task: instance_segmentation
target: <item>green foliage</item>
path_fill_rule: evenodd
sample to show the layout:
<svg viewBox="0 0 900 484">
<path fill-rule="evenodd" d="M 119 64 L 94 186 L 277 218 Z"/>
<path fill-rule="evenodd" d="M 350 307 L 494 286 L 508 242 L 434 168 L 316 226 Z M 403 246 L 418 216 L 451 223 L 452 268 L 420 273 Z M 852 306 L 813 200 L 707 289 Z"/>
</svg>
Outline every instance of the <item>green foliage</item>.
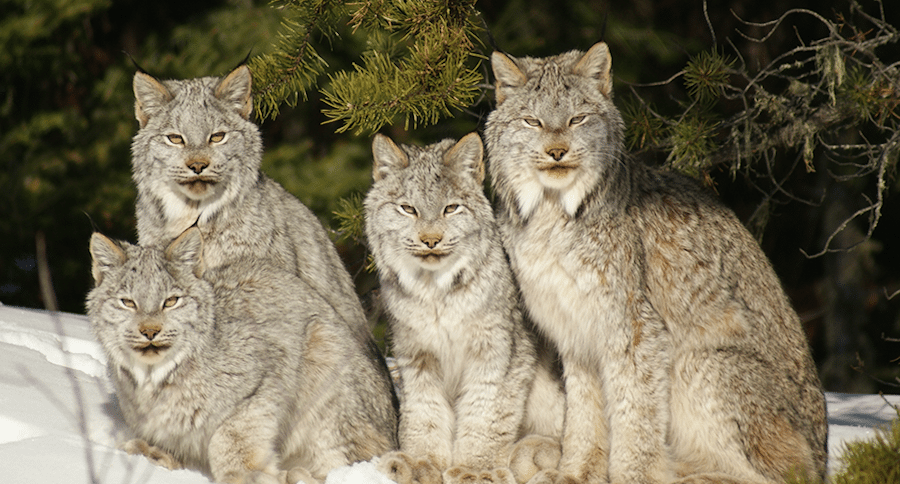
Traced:
<svg viewBox="0 0 900 484">
<path fill-rule="evenodd" d="M 131 81 L 135 68 L 121 51 L 128 50 L 144 68 L 161 77 L 187 77 L 218 74 L 236 65 L 254 44 L 267 45 L 270 22 L 278 22 L 278 14 L 266 5 L 256 6 L 225 2 L 209 8 L 161 3 L 120 6 L 107 1 L 88 0 L 5 1 L 0 21 L 0 228 L 0 303 L 34 307 L 44 306 L 38 287 L 35 238 L 40 232 L 46 237 L 50 267 L 60 309 L 80 313 L 90 282 L 87 242 L 91 232 L 96 229 L 116 238 L 135 239 L 134 203 L 135 193 L 130 176 L 130 140 L 136 129 Z"/>
<path fill-rule="evenodd" d="M 692 99 L 702 103 L 712 101 L 723 94 L 723 89 L 728 86 L 729 76 L 733 68 L 734 61 L 715 51 L 705 51 L 689 61 L 685 67 L 684 82 Z"/>
<path fill-rule="evenodd" d="M 900 482 L 900 418 L 892 421 L 889 427 L 876 430 L 876 434 L 873 439 L 848 443 L 841 458 L 843 470 L 831 478 L 831 484 L 879 484 Z"/>
<path fill-rule="evenodd" d="M 3 5 L 4 13 L 0 25 L 0 64 L 0 71 L 26 66 L 35 67 L 49 61 L 58 51 L 53 44 L 63 40 L 58 34 L 71 28 L 73 21 L 109 7 L 111 0 L 52 0 L 37 2 L 21 0 L 6 0 Z"/>
<path fill-rule="evenodd" d="M 340 208 L 340 199 L 356 194 L 367 189 L 370 179 L 368 168 L 371 162 L 371 156 L 366 147 L 358 143 L 339 141 L 331 145 L 327 153 L 316 153 L 312 140 L 305 140 L 301 143 L 280 145 L 266 151 L 263 158 L 262 169 L 265 173 L 277 180 L 290 192 L 296 195 L 305 204 L 321 217 L 331 214 Z"/>
<path fill-rule="evenodd" d="M 665 136 L 665 126 L 662 118 L 653 112 L 652 106 L 646 105 L 636 98 L 628 98 L 622 103 L 621 112 L 626 125 L 626 144 L 629 150 L 640 150 L 660 144 Z"/>
<path fill-rule="evenodd" d="M 365 239 L 364 226 L 364 217 L 363 198 L 361 194 L 357 193 L 345 198 L 340 199 L 338 209 L 333 212 L 338 222 L 338 228 L 339 240 L 361 242 Z"/>
<path fill-rule="evenodd" d="M 339 34 L 344 38 L 362 38 L 367 47 L 360 57 L 361 64 L 354 62 L 350 69 L 332 69 L 327 85 L 321 88 L 327 108 L 322 111 L 330 122 L 340 123 L 337 132 L 352 131 L 358 134 L 375 131 L 402 116 L 406 129 L 432 124 L 471 104 L 480 92 L 481 77 L 473 49 L 478 31 L 473 1 L 374 0 L 348 4 L 324 1 L 287 3 L 285 27 L 275 53 L 253 59 L 250 65 L 254 73 L 257 112 L 262 117 L 275 118 L 282 103 L 294 104 L 311 89 L 328 66 L 313 44 L 317 34 L 335 43 Z M 331 25 L 347 23 L 351 29 L 339 33 Z"/>
<path fill-rule="evenodd" d="M 324 112 L 331 122 L 341 122 L 338 132 L 351 130 L 358 134 L 376 131 L 386 125 L 391 125 L 397 117 L 404 117 L 404 129 L 413 129 L 423 125 L 436 124 L 442 117 L 450 117 L 453 111 L 462 109 L 470 105 L 480 92 L 478 85 L 483 79 L 476 69 L 465 66 L 468 56 L 463 47 L 453 51 L 433 48 L 414 46 L 408 58 L 401 61 L 394 61 L 386 54 L 379 52 L 371 52 L 364 55 L 364 66 L 355 66 L 352 72 L 340 72 L 331 76 L 328 90 L 323 91 L 328 108 Z"/>
<path fill-rule="evenodd" d="M 676 169 L 696 177 L 700 175 L 709 168 L 712 159 L 711 155 L 716 148 L 716 144 L 714 138 L 718 123 L 710 113 L 700 113 L 698 114 L 689 114 L 683 119 L 673 124 L 669 132 L 668 142 L 671 146 L 667 162 Z"/>
<path fill-rule="evenodd" d="M 294 107 L 300 99 L 306 100 L 310 89 L 314 88 L 318 79 L 328 69 L 328 64 L 316 49 L 315 39 L 320 35 L 333 40 L 339 35 L 335 27 L 346 13 L 343 2 L 328 0 L 305 1 L 301 0 L 291 0 L 274 4 L 282 15 L 282 26 L 274 51 L 252 58 L 249 63 L 254 79 L 254 97 L 257 117 L 260 119 L 275 118 L 282 102 Z"/>
</svg>

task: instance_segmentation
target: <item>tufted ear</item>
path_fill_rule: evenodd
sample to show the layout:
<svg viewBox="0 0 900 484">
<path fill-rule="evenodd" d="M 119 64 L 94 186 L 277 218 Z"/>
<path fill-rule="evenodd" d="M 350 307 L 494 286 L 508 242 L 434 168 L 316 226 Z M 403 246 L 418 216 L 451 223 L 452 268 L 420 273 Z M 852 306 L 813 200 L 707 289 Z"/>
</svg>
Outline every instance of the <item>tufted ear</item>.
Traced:
<svg viewBox="0 0 900 484">
<path fill-rule="evenodd" d="M 113 267 L 123 264 L 126 259 L 126 255 L 123 249 L 119 243 L 95 231 L 90 240 L 89 248 L 92 258 L 92 275 L 95 283 L 95 287 L 99 286 L 105 273 Z"/>
<path fill-rule="evenodd" d="M 400 170 L 409 166 L 409 160 L 407 154 L 388 137 L 381 134 L 376 134 L 373 140 L 372 148 L 374 160 L 373 171 L 373 177 L 374 181 L 378 181 L 382 179 L 389 173 L 394 170 Z"/>
<path fill-rule="evenodd" d="M 512 88 L 520 87 L 527 82 L 527 76 L 520 70 L 518 66 L 512 58 L 496 50 L 491 57 L 492 68 L 495 78 L 495 97 L 498 105 L 504 101 L 507 97 L 508 91 Z"/>
<path fill-rule="evenodd" d="M 146 73 L 140 71 L 134 74 L 133 83 L 133 89 L 135 97 L 135 116 L 138 121 L 141 128 L 145 126 L 153 115 L 164 105 L 172 100 L 174 96 L 171 93 L 160 81 Z"/>
<path fill-rule="evenodd" d="M 483 144 L 481 139 L 477 133 L 473 132 L 464 137 L 449 150 L 445 154 L 443 158 L 443 163 L 447 166 L 452 168 L 456 172 L 468 172 L 479 186 L 483 183 L 485 175 L 485 168 L 483 158 Z"/>
<path fill-rule="evenodd" d="M 575 66 L 574 71 L 576 74 L 596 80 L 598 89 L 604 96 L 611 97 L 612 91 L 611 56 L 607 45 L 603 42 L 598 42 L 587 51 Z"/>
<path fill-rule="evenodd" d="M 245 65 L 241 65 L 223 78 L 214 90 L 215 97 L 231 105 L 244 119 L 248 119 L 253 109 L 252 96 L 252 76 L 249 68 Z"/>
<path fill-rule="evenodd" d="M 173 241 L 166 249 L 165 255 L 168 260 L 174 262 L 182 263 L 190 266 L 197 277 L 201 277 L 206 268 L 202 258 L 202 250 L 203 244 L 200 229 L 194 225 L 186 230 Z"/>
</svg>

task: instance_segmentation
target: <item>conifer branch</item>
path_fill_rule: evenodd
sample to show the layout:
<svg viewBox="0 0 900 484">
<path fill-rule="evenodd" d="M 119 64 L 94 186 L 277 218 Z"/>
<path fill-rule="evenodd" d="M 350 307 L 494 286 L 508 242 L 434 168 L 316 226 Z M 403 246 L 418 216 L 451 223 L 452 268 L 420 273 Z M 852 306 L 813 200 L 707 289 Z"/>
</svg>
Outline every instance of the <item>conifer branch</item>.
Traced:
<svg viewBox="0 0 900 484">
<path fill-rule="evenodd" d="M 331 76 L 328 88 L 322 90 L 327 107 L 323 112 L 331 122 L 342 122 L 337 131 L 373 132 L 403 116 L 406 129 L 435 123 L 441 118 L 470 105 L 478 95 L 482 79 L 473 51 L 477 25 L 473 20 L 476 13 L 473 1 L 454 1 L 448 2 L 403 0 L 383 1 L 362 2 L 352 15 L 352 29 L 381 29 L 383 45 L 364 54 L 362 65 L 354 65 L 354 70 L 340 72 Z"/>
<path fill-rule="evenodd" d="M 328 83 L 319 89 L 327 106 L 323 111 L 329 122 L 341 123 L 337 131 L 373 132 L 403 116 L 407 128 L 436 123 L 441 118 L 471 105 L 481 91 L 482 77 L 478 69 L 479 59 L 475 54 L 474 41 L 479 31 L 474 0 L 369 0 L 345 4 L 331 0 L 304 1 L 293 0 L 284 4 L 286 18 L 276 54 L 257 57 L 251 64 L 256 85 L 257 113 L 260 118 L 276 116 L 281 102 L 292 104 L 314 87 L 328 66 L 312 44 L 317 33 L 328 39 L 337 39 L 336 25 L 348 25 L 351 34 L 365 39 L 370 48 L 352 68 L 331 73 Z"/>
<path fill-rule="evenodd" d="M 328 38 L 334 38 L 336 34 L 334 27 L 336 21 L 344 12 L 343 3 L 335 0 L 318 0 L 312 1 L 290 0 L 277 7 L 283 10 L 286 16 L 282 24 L 283 30 L 279 33 L 277 50 L 273 53 L 252 58 L 249 64 L 254 77 L 254 94 L 256 114 L 259 119 L 274 118 L 279 113 L 279 106 L 283 103 L 294 106 L 301 97 L 306 100 L 308 90 L 314 87 L 317 78 L 323 74 L 328 66 L 326 61 L 318 54 L 313 43 L 313 38 L 316 32 Z"/>
<path fill-rule="evenodd" d="M 743 24 L 766 29 L 760 38 L 743 37 L 762 44 L 792 15 L 809 15 L 823 23 L 828 34 L 824 37 L 801 45 L 777 57 L 753 75 L 738 53 L 738 66 L 716 51 L 702 54 L 689 62 L 682 75 L 690 100 L 684 104 L 684 110 L 673 117 L 662 116 L 640 99 L 622 110 L 629 124 L 628 144 L 639 149 L 658 149 L 669 151 L 667 163 L 674 168 L 705 179 L 716 166 L 727 166 L 733 175 L 768 177 L 770 187 L 763 197 L 767 207 L 777 194 L 799 200 L 784 189 L 784 180 L 776 179 L 773 152 L 796 151 L 807 172 L 815 171 L 817 153 L 825 153 L 836 170 L 828 173 L 838 182 L 871 177 L 872 193 L 864 196 L 865 204 L 847 217 L 827 239 L 821 251 L 808 257 L 815 257 L 849 247 L 833 247 L 836 236 L 856 219 L 863 218 L 868 227 L 863 232 L 868 240 L 879 221 L 887 183 L 884 177 L 896 166 L 900 145 L 900 61 L 885 63 L 880 58 L 875 48 L 900 41 L 900 32 L 886 21 L 882 8 L 879 17 L 866 14 L 855 1 L 850 8 L 856 24 L 839 15 L 835 21 L 809 10 L 791 10 L 771 22 Z M 842 130 L 864 139 L 868 133 L 878 140 L 857 146 L 833 142 Z M 721 119 L 721 100 L 744 107 Z M 846 175 L 849 164 L 842 160 L 865 160 L 853 163 L 856 172 Z M 756 215 L 765 217 L 764 211 L 758 210 Z"/>
</svg>

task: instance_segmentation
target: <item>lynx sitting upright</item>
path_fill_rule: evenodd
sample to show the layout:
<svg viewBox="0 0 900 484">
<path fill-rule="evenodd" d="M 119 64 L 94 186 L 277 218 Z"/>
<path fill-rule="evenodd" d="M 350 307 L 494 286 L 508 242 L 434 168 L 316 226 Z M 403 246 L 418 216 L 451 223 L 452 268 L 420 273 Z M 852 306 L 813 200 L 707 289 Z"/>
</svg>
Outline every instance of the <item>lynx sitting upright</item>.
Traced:
<svg viewBox="0 0 900 484">
<path fill-rule="evenodd" d="M 390 380 L 371 339 L 360 340 L 328 304 L 294 275 L 264 262 L 250 260 L 211 269 L 204 279 L 199 228 L 191 228 L 163 250 L 115 242 L 97 233 L 90 239 L 95 287 L 87 298 L 87 309 L 94 332 L 105 351 L 122 413 L 135 439 L 124 446 L 131 453 L 141 453 L 169 468 L 189 467 L 203 471 L 219 483 L 318 483 L 330 469 L 377 456 L 396 448 L 396 420 Z"/>
<path fill-rule="evenodd" d="M 262 155 L 262 140 L 257 126 L 248 119 L 252 110 L 250 70 L 242 65 L 223 78 L 209 77 L 186 80 L 160 81 L 140 71 L 134 75 L 135 115 L 141 126 L 132 143 L 132 169 L 138 192 L 136 212 L 138 237 L 140 245 L 164 247 L 189 227 L 196 224 L 204 236 L 204 262 L 211 268 L 248 257 L 262 259 L 296 274 L 333 306 L 348 324 L 368 332 L 364 315 L 352 282 L 335 248 L 318 220 L 311 211 L 274 181 L 259 171 Z"/>
<path fill-rule="evenodd" d="M 606 44 L 598 43 L 586 53 L 575 51 L 548 58 L 514 58 L 495 52 L 492 58 L 498 106 L 487 120 L 486 137 L 494 192 L 498 195 L 501 230 L 527 309 L 538 327 L 559 346 L 565 377 L 566 419 L 560 468 L 537 476 L 535 482 L 642 484 L 675 482 L 697 484 L 776 483 L 794 471 L 822 478 L 825 474 L 827 429 L 824 397 L 800 322 L 763 252 L 733 213 L 689 178 L 641 165 L 623 151 L 623 122 L 612 101 L 611 59 Z"/>
<path fill-rule="evenodd" d="M 492 209 L 483 192 L 483 148 L 479 136 L 473 133 L 458 141 L 448 140 L 425 147 L 399 146 L 380 134 L 373 141 L 374 183 L 365 200 L 366 234 L 378 268 L 383 300 L 390 317 L 391 341 L 401 374 L 400 453 L 382 457 L 381 467 L 400 484 L 442 482 L 437 469 L 444 471 L 443 483 L 511 483 L 531 477 L 542 466 L 557 466 L 564 405 L 558 376 L 552 373 L 549 349 L 540 345 L 541 357 L 536 354 L 536 336 L 526 328 L 518 303 L 518 297 L 493 218 Z M 513 446 L 521 435 L 534 433 L 556 439 L 530 438 L 519 444 L 511 460 Z"/>
</svg>

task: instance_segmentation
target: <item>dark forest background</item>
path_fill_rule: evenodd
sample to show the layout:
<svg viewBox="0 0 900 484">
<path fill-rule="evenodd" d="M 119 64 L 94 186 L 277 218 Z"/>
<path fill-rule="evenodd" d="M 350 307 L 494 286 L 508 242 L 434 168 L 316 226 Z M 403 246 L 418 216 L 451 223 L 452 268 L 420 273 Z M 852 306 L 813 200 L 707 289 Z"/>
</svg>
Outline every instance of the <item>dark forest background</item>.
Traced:
<svg viewBox="0 0 900 484">
<path fill-rule="evenodd" d="M 474 101 L 433 123 L 406 131 L 402 119 L 379 129 L 400 142 L 423 144 L 480 130 L 493 102 L 487 58 L 495 46 L 513 55 L 546 56 L 607 41 L 613 56 L 616 101 L 633 125 L 631 141 L 635 154 L 649 164 L 673 164 L 668 144 L 653 140 L 653 130 L 666 130 L 664 119 L 686 120 L 698 104 L 684 70 L 710 53 L 732 62 L 724 72 L 737 88 L 767 69 L 780 69 L 780 56 L 835 34 L 859 43 L 883 33 L 887 41 L 873 50 L 895 80 L 868 85 L 878 109 L 859 116 L 858 129 L 836 126 L 829 145 L 820 142 L 766 147 L 764 161 L 750 167 L 732 159 L 694 166 L 694 174 L 718 193 L 759 238 L 801 316 L 828 391 L 899 393 L 897 358 L 900 354 L 900 296 L 890 297 L 900 289 L 900 206 L 898 197 L 896 128 L 900 119 L 900 35 L 900 2 L 830 0 L 762 2 L 755 0 L 634 0 L 627 2 L 537 0 L 475 1 L 481 22 L 474 47 L 474 66 L 484 77 Z M 52 306 L 49 293 L 41 291 L 39 264 L 45 257 L 58 309 L 83 314 L 83 300 L 91 284 L 87 243 L 95 229 L 116 238 L 135 241 L 134 190 L 130 176 L 130 139 L 136 131 L 131 83 L 135 68 L 128 56 L 158 78 L 179 78 L 222 75 L 246 58 L 273 54 L 292 13 L 282 5 L 248 0 L 198 2 L 106 0 L 0 0 L 0 303 L 39 309 Z M 342 226 L 356 215 L 354 201 L 370 184 L 370 132 L 335 132 L 341 125 L 328 122 L 323 93 L 332 77 L 317 75 L 310 90 L 261 121 L 266 151 L 262 169 L 311 207 L 330 228 L 365 303 L 373 309 L 377 280 L 366 268 L 365 242 Z M 347 19 L 336 19 L 337 37 L 322 38 L 318 49 L 330 73 L 351 70 L 373 42 L 346 27 Z M 886 145 L 880 173 L 863 170 L 834 145 Z M 717 119 L 731 119 L 744 108 L 741 96 L 730 97 L 726 94 L 690 119 L 717 127 Z M 790 67 L 767 80 L 769 92 L 797 93 Z M 715 128 L 704 139 L 712 151 L 728 142 L 727 135 Z M 815 52 L 818 74 L 828 71 L 828 56 Z M 867 76 L 848 68 L 844 77 Z M 851 218 L 875 201 L 878 207 Z M 834 55 L 853 56 L 850 47 Z M 865 17 L 886 19 L 886 26 Z M 784 57 L 784 66 L 800 58 Z"/>
</svg>

